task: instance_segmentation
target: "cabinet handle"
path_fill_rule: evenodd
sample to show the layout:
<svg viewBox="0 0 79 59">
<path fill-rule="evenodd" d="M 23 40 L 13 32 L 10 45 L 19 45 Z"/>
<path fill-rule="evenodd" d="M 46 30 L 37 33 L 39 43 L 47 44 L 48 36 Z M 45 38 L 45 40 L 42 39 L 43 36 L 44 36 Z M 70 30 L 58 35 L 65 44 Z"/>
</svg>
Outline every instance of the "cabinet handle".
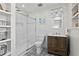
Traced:
<svg viewBox="0 0 79 59">
<path fill-rule="evenodd" d="M 56 49 L 55 52 L 58 52 Z"/>
</svg>

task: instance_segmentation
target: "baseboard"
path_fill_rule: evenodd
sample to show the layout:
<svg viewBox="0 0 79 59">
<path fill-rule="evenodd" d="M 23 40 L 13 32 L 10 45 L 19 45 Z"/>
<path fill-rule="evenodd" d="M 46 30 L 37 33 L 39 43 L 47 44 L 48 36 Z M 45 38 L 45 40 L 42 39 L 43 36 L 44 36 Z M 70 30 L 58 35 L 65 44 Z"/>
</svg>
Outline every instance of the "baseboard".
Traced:
<svg viewBox="0 0 79 59">
<path fill-rule="evenodd" d="M 31 50 L 34 45 L 35 44 L 31 45 L 23 52 L 18 56 L 23 56 Z"/>
</svg>

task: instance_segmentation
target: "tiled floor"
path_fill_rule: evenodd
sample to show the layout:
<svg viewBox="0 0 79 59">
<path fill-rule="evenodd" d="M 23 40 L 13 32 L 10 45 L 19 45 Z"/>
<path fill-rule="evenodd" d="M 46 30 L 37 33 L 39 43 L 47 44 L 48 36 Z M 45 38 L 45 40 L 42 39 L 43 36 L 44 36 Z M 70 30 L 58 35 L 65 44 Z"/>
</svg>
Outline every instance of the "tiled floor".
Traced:
<svg viewBox="0 0 79 59">
<path fill-rule="evenodd" d="M 31 51 L 30 51 L 26 54 L 24 56 L 55 56 L 52 54 L 48 54 L 46 49 L 42 49 L 42 51 L 40 55 L 37 54 L 36 52 L 36 48 L 34 47 L 32 47 Z"/>
</svg>

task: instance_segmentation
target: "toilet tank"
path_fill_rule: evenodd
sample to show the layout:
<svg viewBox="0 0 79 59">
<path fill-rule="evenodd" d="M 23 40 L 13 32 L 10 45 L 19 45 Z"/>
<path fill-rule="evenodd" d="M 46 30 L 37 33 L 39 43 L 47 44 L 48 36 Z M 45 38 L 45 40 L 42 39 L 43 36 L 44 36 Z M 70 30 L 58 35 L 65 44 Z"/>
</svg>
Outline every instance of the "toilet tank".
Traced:
<svg viewBox="0 0 79 59">
<path fill-rule="evenodd" d="M 44 39 L 44 35 L 37 35 L 37 40 L 35 41 L 42 41 L 42 43 Z"/>
<path fill-rule="evenodd" d="M 40 34 L 40 35 L 35 36 L 37 37 L 36 42 L 38 41 L 42 42 L 42 47 L 47 49 L 47 35 Z"/>
</svg>

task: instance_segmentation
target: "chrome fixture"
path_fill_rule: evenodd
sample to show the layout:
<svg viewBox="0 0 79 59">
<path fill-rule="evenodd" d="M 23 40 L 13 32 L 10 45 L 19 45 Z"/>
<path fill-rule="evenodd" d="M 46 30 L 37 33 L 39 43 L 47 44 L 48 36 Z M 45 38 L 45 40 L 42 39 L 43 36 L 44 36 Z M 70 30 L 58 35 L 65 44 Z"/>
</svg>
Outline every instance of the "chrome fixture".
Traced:
<svg viewBox="0 0 79 59">
<path fill-rule="evenodd" d="M 43 4 L 41 3 L 39 3 L 38 6 L 39 7 L 43 6 Z"/>
</svg>

